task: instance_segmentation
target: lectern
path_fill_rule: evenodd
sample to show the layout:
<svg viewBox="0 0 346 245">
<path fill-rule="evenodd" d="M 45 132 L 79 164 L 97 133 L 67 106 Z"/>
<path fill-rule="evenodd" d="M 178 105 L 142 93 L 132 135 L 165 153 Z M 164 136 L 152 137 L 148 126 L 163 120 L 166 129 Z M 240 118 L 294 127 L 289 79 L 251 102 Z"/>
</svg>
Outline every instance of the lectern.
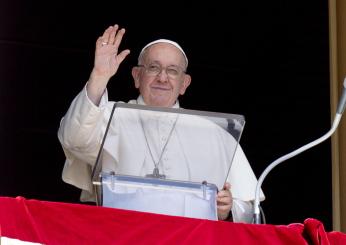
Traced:
<svg viewBox="0 0 346 245">
<path fill-rule="evenodd" d="M 245 123 L 244 117 L 241 115 L 174 108 L 151 107 L 137 104 L 115 103 L 109 116 L 109 120 L 104 132 L 101 146 L 93 170 L 92 179 L 97 195 L 97 204 L 103 206 L 163 214 L 217 220 L 217 214 L 216 195 L 226 182 L 232 163 Z"/>
</svg>

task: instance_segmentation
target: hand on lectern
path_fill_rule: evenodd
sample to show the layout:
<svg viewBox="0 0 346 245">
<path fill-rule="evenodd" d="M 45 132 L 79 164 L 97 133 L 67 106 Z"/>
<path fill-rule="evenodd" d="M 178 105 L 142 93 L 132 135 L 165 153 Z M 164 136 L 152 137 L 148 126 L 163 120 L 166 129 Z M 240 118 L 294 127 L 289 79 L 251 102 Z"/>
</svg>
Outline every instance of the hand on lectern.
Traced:
<svg viewBox="0 0 346 245">
<path fill-rule="evenodd" d="M 231 187 L 230 183 L 226 182 L 223 188 L 219 193 L 218 191 L 217 200 L 217 205 L 218 219 L 220 220 L 224 220 L 228 218 L 231 211 L 233 199 L 232 196 L 230 189 Z"/>
</svg>

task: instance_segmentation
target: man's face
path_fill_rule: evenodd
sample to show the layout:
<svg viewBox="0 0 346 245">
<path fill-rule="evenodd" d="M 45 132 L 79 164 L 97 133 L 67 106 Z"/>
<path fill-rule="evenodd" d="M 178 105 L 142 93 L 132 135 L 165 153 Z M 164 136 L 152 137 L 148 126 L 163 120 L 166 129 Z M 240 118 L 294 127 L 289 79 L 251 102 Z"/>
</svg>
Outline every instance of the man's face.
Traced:
<svg viewBox="0 0 346 245">
<path fill-rule="evenodd" d="M 172 45 L 167 43 L 157 43 L 147 48 L 141 62 L 141 66 L 133 68 L 132 73 L 135 83 L 136 88 L 138 88 L 146 104 L 152 106 L 171 107 L 176 101 L 179 95 L 183 95 L 191 80 L 190 76 L 184 73 L 185 67 L 185 60 L 183 55 L 179 49 Z"/>
</svg>

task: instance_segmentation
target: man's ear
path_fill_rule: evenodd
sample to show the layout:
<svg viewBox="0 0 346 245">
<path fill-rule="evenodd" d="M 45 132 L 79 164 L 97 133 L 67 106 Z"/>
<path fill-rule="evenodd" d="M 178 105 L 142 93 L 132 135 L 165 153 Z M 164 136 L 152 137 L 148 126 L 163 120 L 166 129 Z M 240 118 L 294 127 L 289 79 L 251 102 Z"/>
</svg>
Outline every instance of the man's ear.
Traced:
<svg viewBox="0 0 346 245">
<path fill-rule="evenodd" d="M 135 84 L 135 86 L 137 89 L 140 87 L 139 78 L 140 68 L 138 67 L 134 67 L 133 66 L 132 71 L 131 73 Z"/>
<path fill-rule="evenodd" d="M 179 92 L 181 96 L 182 95 L 183 95 L 188 87 L 191 83 L 191 76 L 187 74 L 184 74 L 184 76 L 183 80 L 182 85 Z"/>
</svg>

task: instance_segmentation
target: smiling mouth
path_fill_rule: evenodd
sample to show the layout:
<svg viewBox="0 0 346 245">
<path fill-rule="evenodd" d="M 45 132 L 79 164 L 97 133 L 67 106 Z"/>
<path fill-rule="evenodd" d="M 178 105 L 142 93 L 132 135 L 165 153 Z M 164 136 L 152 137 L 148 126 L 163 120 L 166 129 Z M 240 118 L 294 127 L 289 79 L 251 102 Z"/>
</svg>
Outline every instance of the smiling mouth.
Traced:
<svg viewBox="0 0 346 245">
<path fill-rule="evenodd" d="M 164 87 L 158 87 L 154 86 L 156 87 L 152 87 L 152 89 L 157 90 L 165 91 L 169 91 L 171 89 Z"/>
</svg>

